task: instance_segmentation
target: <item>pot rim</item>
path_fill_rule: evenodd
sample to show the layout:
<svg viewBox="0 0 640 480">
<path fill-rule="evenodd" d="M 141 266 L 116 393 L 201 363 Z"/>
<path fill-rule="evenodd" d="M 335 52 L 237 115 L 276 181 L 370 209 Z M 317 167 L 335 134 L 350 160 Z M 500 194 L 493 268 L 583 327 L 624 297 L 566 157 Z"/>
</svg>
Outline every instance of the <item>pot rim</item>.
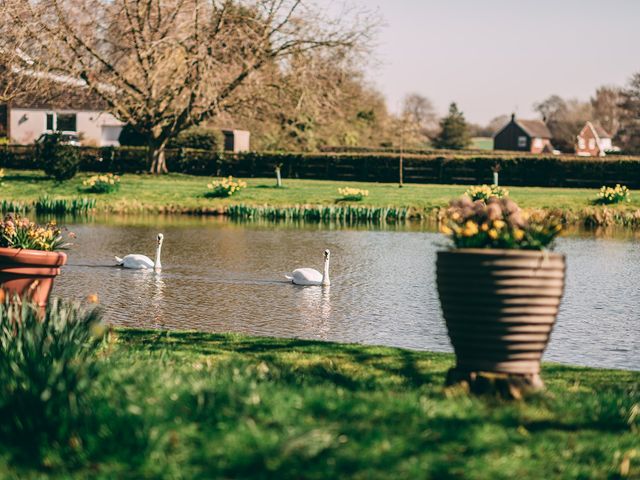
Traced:
<svg viewBox="0 0 640 480">
<path fill-rule="evenodd" d="M 532 257 L 534 258 L 543 257 L 565 258 L 565 254 L 546 250 L 535 250 L 513 249 L 474 248 L 452 248 L 445 250 L 438 250 L 436 254 L 456 254 L 479 255 L 491 256 Z"/>
<path fill-rule="evenodd" d="M 13 264 L 44 265 L 42 266 L 61 266 L 65 264 L 67 260 L 67 254 L 59 251 L 49 251 L 4 247 L 0 247 L 0 262 L 9 262 Z"/>
</svg>

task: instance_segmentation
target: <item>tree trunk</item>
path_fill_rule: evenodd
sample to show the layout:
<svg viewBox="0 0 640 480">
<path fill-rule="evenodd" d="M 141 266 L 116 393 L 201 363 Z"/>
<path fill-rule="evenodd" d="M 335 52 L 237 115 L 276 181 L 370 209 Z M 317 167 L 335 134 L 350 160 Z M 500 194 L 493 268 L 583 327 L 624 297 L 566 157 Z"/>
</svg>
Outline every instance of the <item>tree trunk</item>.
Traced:
<svg viewBox="0 0 640 480">
<path fill-rule="evenodd" d="M 148 160 L 151 166 L 150 169 L 150 173 L 157 174 L 164 174 L 169 172 L 166 165 L 165 151 L 167 140 L 163 140 L 159 141 L 155 140 L 151 140 L 148 145 Z"/>
</svg>

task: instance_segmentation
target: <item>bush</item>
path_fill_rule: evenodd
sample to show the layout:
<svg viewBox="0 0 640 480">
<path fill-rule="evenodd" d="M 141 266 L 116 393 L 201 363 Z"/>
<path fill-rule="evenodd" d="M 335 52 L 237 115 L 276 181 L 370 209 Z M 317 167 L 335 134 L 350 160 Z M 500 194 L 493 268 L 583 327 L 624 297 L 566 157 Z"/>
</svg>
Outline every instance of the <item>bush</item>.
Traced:
<svg viewBox="0 0 640 480">
<path fill-rule="evenodd" d="M 7 298 L 0 304 L 0 418 L 0 441 L 30 462 L 39 457 L 47 449 L 58 449 L 61 455 L 75 449 L 82 441 L 83 432 L 87 427 L 85 420 L 92 416 L 88 398 L 98 373 L 96 353 L 104 330 L 100 322 L 100 315 L 97 310 L 83 311 L 78 304 L 64 302 L 54 299 L 43 314 L 38 305 Z"/>
<path fill-rule="evenodd" d="M 79 170 L 80 164 L 80 156 L 77 147 L 61 144 L 59 134 L 51 134 L 46 137 L 41 144 L 38 144 L 36 153 L 39 162 L 40 162 L 45 173 L 59 182 L 65 181 L 73 178 Z"/>
<path fill-rule="evenodd" d="M 247 186 L 246 182 L 241 180 L 235 181 L 231 175 L 227 178 L 224 178 L 218 181 L 215 181 L 207 185 L 208 190 L 204 197 L 210 198 L 229 197 Z"/>
<path fill-rule="evenodd" d="M 500 187 L 496 185 L 482 185 L 469 188 L 465 193 L 472 201 L 481 200 L 487 201 L 490 197 L 503 198 L 509 196 L 509 192 L 507 189 Z"/>
<path fill-rule="evenodd" d="M 94 175 L 83 181 L 83 187 L 86 192 L 99 194 L 116 192 L 119 188 L 120 184 L 120 177 L 111 173 L 108 173 L 104 175 Z"/>
<path fill-rule="evenodd" d="M 134 128 L 127 124 L 122 129 L 120 133 L 118 141 L 123 146 L 147 146 L 147 138 L 134 129 Z"/>
<path fill-rule="evenodd" d="M 622 186 L 618 183 L 614 188 L 603 186 L 600 190 L 599 194 L 594 203 L 596 204 L 605 205 L 621 203 L 626 201 L 629 202 L 630 200 L 630 190 L 626 186 Z"/>
<path fill-rule="evenodd" d="M 205 150 L 214 151 L 222 151 L 224 146 L 224 135 L 218 130 L 202 127 L 192 127 L 181 132 L 174 138 L 169 141 L 168 148 L 184 148 Z"/>
<path fill-rule="evenodd" d="M 347 187 L 338 189 L 338 191 L 341 197 L 339 200 L 344 201 L 361 201 L 365 197 L 369 196 L 369 191 L 361 189 L 354 188 Z"/>
</svg>

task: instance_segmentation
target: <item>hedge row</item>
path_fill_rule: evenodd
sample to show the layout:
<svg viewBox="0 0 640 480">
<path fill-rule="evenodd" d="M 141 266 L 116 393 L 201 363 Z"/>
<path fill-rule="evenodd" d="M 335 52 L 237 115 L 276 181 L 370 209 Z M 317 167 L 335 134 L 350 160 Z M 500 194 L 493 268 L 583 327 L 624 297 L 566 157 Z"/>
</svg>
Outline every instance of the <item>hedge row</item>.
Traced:
<svg viewBox="0 0 640 480">
<path fill-rule="evenodd" d="M 640 157 L 591 158 L 562 156 L 486 156 L 461 152 L 457 154 L 404 155 L 404 181 L 410 183 L 475 184 L 491 182 L 493 166 L 500 165 L 500 182 L 505 185 L 531 186 L 596 187 L 621 183 L 633 188 L 640 188 Z M 398 182 L 399 155 L 391 153 L 360 154 L 352 153 L 264 153 L 252 152 L 232 155 L 203 150 L 171 149 L 166 152 L 169 171 L 198 175 L 233 175 L 239 177 L 273 177 L 276 165 L 280 165 L 283 178 L 325 179 L 353 181 Z M 98 148 L 82 147 L 80 151 L 82 160 L 81 168 L 86 171 L 126 173 L 147 171 L 149 166 L 146 157 L 146 149 L 141 147 Z M 8 168 L 40 169 L 31 146 L 0 146 L 0 166 Z"/>
</svg>

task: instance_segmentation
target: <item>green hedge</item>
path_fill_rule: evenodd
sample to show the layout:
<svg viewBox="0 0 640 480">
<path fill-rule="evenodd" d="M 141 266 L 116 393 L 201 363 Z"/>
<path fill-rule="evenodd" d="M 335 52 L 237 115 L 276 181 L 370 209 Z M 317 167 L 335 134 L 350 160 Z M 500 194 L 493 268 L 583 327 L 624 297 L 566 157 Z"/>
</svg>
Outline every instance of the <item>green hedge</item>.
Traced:
<svg viewBox="0 0 640 480">
<path fill-rule="evenodd" d="M 492 182 L 492 168 L 497 164 L 501 166 L 500 180 L 503 185 L 532 186 L 596 187 L 621 183 L 633 188 L 640 188 L 640 157 L 610 157 L 598 158 L 563 156 L 539 156 L 511 154 L 506 152 L 503 156 L 464 152 L 441 154 L 404 155 L 404 180 L 408 183 L 478 184 Z M 326 179 L 352 181 L 398 182 L 399 153 L 284 153 L 252 152 L 240 154 L 224 154 L 213 151 L 189 149 L 168 149 L 167 161 L 170 171 L 198 175 L 233 175 L 239 177 L 272 177 L 276 165 L 281 164 L 283 178 Z M 149 170 L 145 147 L 107 147 L 103 148 L 81 147 L 81 170 L 120 173 L 143 172 Z M 32 146 L 0 146 L 0 166 L 6 168 L 41 169 Z"/>
</svg>

